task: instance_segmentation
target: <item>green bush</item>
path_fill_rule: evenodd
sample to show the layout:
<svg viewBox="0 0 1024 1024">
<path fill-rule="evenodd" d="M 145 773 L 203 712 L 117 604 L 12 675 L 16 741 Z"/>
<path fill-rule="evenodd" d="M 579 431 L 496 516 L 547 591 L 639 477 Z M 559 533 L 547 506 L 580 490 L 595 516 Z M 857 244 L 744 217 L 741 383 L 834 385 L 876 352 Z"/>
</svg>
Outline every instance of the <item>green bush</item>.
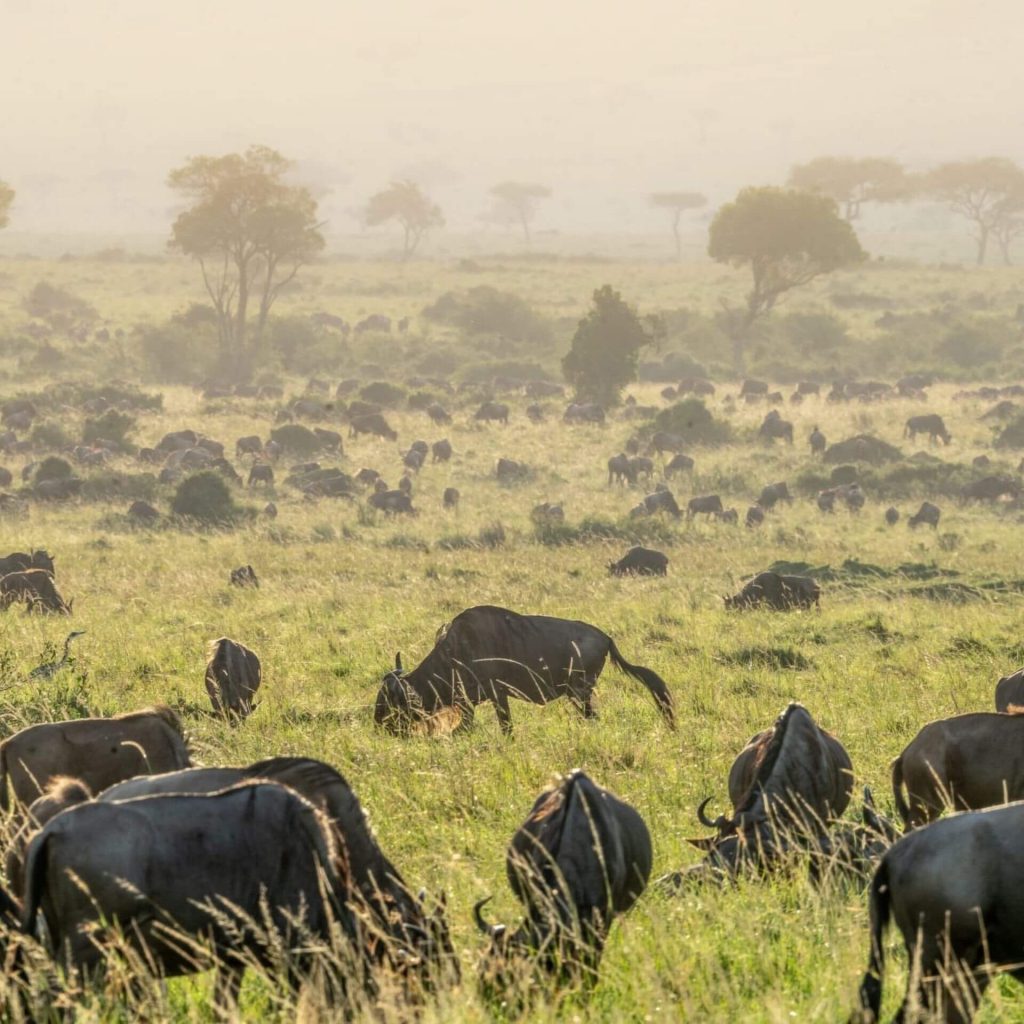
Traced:
<svg viewBox="0 0 1024 1024">
<path fill-rule="evenodd" d="M 45 281 L 40 281 L 35 285 L 24 303 L 25 310 L 32 316 L 47 320 L 56 327 L 65 328 L 79 321 L 94 321 L 97 317 L 97 312 L 89 303 L 65 289 L 53 285 Z"/>
<path fill-rule="evenodd" d="M 188 327 L 173 322 L 161 326 L 146 328 L 142 331 L 138 344 L 143 371 L 152 379 L 167 383 L 196 384 L 210 377 L 217 365 L 219 349 L 219 339 L 216 326 L 208 323 L 203 323 Z"/>
<path fill-rule="evenodd" d="M 726 423 L 715 419 L 702 400 L 695 397 L 691 397 L 660 411 L 655 417 L 648 433 L 661 431 L 677 435 L 687 443 L 713 445 L 727 443 L 731 438 L 731 427 Z"/>
<path fill-rule="evenodd" d="M 282 449 L 290 456 L 307 457 L 311 456 L 321 449 L 321 443 L 313 431 L 299 424 L 286 424 L 272 430 L 270 434 L 271 440 L 281 445 Z"/>
<path fill-rule="evenodd" d="M 1024 415 L 1019 415 L 1006 425 L 997 437 L 993 446 L 998 449 L 1024 449 Z"/>
<path fill-rule="evenodd" d="M 35 449 L 59 449 L 73 443 L 71 436 L 58 424 L 51 421 L 47 421 L 34 424 L 29 435 L 30 442 Z"/>
<path fill-rule="evenodd" d="M 202 471 L 183 481 L 178 487 L 172 501 L 172 512 L 177 515 L 210 524 L 231 522 L 238 514 L 238 509 L 227 486 L 221 476 L 213 471 Z"/>
<path fill-rule="evenodd" d="M 519 296 L 488 286 L 476 286 L 465 292 L 448 292 L 422 311 L 424 319 L 447 324 L 458 328 L 468 335 L 497 334 L 510 341 L 542 344 L 550 341 L 552 334 L 550 325 Z"/>
<path fill-rule="evenodd" d="M 375 381 L 361 388 L 359 394 L 364 401 L 376 403 L 383 407 L 393 408 L 400 404 L 406 397 L 406 390 L 392 383 L 381 381 Z"/>
<path fill-rule="evenodd" d="M 108 409 L 98 417 L 84 420 L 82 437 L 83 443 L 88 444 L 101 440 L 106 440 L 115 442 L 122 446 L 126 444 L 128 436 L 134 429 L 136 425 L 136 419 L 129 414 L 120 412 L 114 409 Z"/>
<path fill-rule="evenodd" d="M 70 479 L 73 475 L 73 468 L 65 459 L 55 456 L 50 456 L 39 463 L 33 476 L 33 480 L 36 484 L 46 480 L 55 480 Z"/>
</svg>

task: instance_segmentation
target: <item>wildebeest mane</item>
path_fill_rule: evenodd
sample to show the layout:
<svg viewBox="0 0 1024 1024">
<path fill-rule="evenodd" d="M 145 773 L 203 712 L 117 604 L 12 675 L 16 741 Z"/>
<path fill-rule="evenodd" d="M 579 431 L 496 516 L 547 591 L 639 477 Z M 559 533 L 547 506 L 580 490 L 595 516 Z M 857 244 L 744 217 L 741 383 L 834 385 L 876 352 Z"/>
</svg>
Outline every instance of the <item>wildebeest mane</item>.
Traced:
<svg viewBox="0 0 1024 1024">
<path fill-rule="evenodd" d="M 771 776 L 783 748 L 789 723 L 794 712 L 798 710 L 804 710 L 803 706 L 796 702 L 791 702 L 776 721 L 768 738 L 757 757 L 757 765 L 754 777 L 746 793 L 738 803 L 735 809 L 736 817 L 751 810 L 756 802 L 765 784 Z"/>
</svg>

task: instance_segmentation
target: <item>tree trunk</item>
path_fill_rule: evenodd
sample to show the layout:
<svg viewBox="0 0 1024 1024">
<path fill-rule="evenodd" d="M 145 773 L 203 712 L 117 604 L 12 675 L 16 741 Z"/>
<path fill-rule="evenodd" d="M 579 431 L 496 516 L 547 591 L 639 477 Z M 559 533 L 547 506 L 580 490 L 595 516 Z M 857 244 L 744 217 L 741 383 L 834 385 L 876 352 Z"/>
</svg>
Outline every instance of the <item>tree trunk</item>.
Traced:
<svg viewBox="0 0 1024 1024">
<path fill-rule="evenodd" d="M 984 226 L 979 226 L 977 254 L 977 265 L 980 266 L 984 264 L 986 256 L 989 234 L 989 229 Z"/>
</svg>

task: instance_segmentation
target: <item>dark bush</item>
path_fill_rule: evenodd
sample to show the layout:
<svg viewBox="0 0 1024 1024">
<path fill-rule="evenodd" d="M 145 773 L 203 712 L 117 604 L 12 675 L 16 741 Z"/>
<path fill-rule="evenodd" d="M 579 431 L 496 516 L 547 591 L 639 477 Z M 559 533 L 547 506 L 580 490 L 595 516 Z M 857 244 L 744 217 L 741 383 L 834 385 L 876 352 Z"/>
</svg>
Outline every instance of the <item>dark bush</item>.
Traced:
<svg viewBox="0 0 1024 1024">
<path fill-rule="evenodd" d="M 425 319 L 450 325 L 458 328 L 468 335 L 497 334 L 512 341 L 539 344 L 548 342 L 553 334 L 547 321 L 533 310 L 520 296 L 488 286 L 476 286 L 465 292 L 448 292 L 421 312 Z"/>
<path fill-rule="evenodd" d="M 24 302 L 25 309 L 32 316 L 46 320 L 56 327 L 64 329 L 77 322 L 84 321 L 91 322 L 97 318 L 97 312 L 89 303 L 65 289 L 53 285 L 45 281 L 40 281 L 34 287 Z"/>
<path fill-rule="evenodd" d="M 128 436 L 134 429 L 136 425 L 136 419 L 127 413 L 118 412 L 114 409 L 108 409 L 98 417 L 84 420 L 82 437 L 83 443 L 88 444 L 101 440 L 113 441 L 122 446 L 126 444 Z"/>
<path fill-rule="evenodd" d="M 731 437 L 731 429 L 727 423 L 716 420 L 700 398 L 690 397 L 659 412 L 655 417 L 648 433 L 661 431 L 677 435 L 689 444 L 704 444 L 711 445 L 727 443 Z"/>
<path fill-rule="evenodd" d="M 67 433 L 60 424 L 49 421 L 34 424 L 29 435 L 30 442 L 35 449 L 59 449 L 73 443 L 71 436 Z"/>
<path fill-rule="evenodd" d="M 164 382 L 194 384 L 207 379 L 214 373 L 218 361 L 219 341 L 216 325 L 204 323 L 189 327 L 173 323 L 143 329 L 139 341 L 139 352 L 144 372 L 153 379 Z"/>
<path fill-rule="evenodd" d="M 73 468 L 65 459 L 55 456 L 51 456 L 42 460 L 37 467 L 33 476 L 34 483 L 39 483 L 46 480 L 55 480 L 70 479 L 73 475 Z"/>
<path fill-rule="evenodd" d="M 1024 449 L 1024 415 L 1018 415 L 1006 425 L 997 437 L 994 443 L 994 447 L 1001 450 L 1010 449 Z"/>
<path fill-rule="evenodd" d="M 361 388 L 359 394 L 364 401 L 373 402 L 383 407 L 394 408 L 406 398 L 406 392 L 402 387 L 383 381 L 375 381 Z"/>
<path fill-rule="evenodd" d="M 172 512 L 176 515 L 201 521 L 208 524 L 230 522 L 238 515 L 238 509 L 225 482 L 218 473 L 211 471 L 202 471 L 183 481 L 178 487 L 172 501 Z"/>
<path fill-rule="evenodd" d="M 321 442 L 313 431 L 299 424 L 286 424 L 272 430 L 270 434 L 271 439 L 281 445 L 282 449 L 290 456 L 310 457 L 322 448 Z"/>
</svg>

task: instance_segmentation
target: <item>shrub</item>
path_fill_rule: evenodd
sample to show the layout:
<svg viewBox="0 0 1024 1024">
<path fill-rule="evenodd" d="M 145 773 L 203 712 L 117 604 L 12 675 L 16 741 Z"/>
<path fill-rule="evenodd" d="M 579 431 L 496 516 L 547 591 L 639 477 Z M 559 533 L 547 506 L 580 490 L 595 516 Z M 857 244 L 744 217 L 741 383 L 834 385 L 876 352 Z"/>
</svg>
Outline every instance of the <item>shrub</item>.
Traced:
<svg viewBox="0 0 1024 1024">
<path fill-rule="evenodd" d="M 362 387 L 359 393 L 363 400 L 376 403 L 384 407 L 395 407 L 406 398 L 406 392 L 403 388 L 385 381 L 376 381 Z"/>
<path fill-rule="evenodd" d="M 174 323 L 143 329 L 139 342 L 139 351 L 144 371 L 153 379 L 169 383 L 196 384 L 209 377 L 215 371 L 219 350 L 219 340 L 216 326 L 204 323 L 189 327 Z"/>
<path fill-rule="evenodd" d="M 691 397 L 662 410 L 654 417 L 650 432 L 662 431 L 680 436 L 686 443 L 714 445 L 728 442 L 731 437 L 731 430 L 728 424 L 715 419 L 702 400 L 695 397 Z"/>
<path fill-rule="evenodd" d="M 120 412 L 115 409 L 108 409 L 99 417 L 86 420 L 83 425 L 82 441 L 87 445 L 99 440 L 114 441 L 123 447 L 126 443 L 128 434 L 132 432 L 137 424 L 135 418 L 128 414 Z"/>
<path fill-rule="evenodd" d="M 994 443 L 996 449 L 1019 449 L 1024 448 L 1024 415 L 1018 415 L 1006 425 L 997 437 Z"/>
<path fill-rule="evenodd" d="M 488 286 L 476 286 L 463 293 L 448 292 L 421 312 L 425 319 L 448 324 L 458 328 L 468 335 L 487 334 L 498 334 L 511 341 L 541 344 L 551 340 L 551 326 L 519 296 Z"/>
<path fill-rule="evenodd" d="M 35 285 L 24 303 L 25 310 L 32 316 L 47 320 L 56 327 L 66 328 L 79 321 L 94 321 L 97 317 L 97 312 L 89 303 L 65 289 L 53 285 L 45 281 L 40 281 Z"/>
<path fill-rule="evenodd" d="M 71 436 L 59 424 L 52 422 L 43 422 L 34 424 L 29 435 L 30 442 L 35 449 L 58 449 L 73 443 Z"/>
<path fill-rule="evenodd" d="M 272 440 L 281 445 L 282 449 L 289 455 L 304 457 L 313 456 L 321 447 L 321 442 L 311 430 L 299 424 L 286 424 L 272 430 L 270 436 Z"/>
<path fill-rule="evenodd" d="M 55 480 L 70 479 L 73 475 L 73 468 L 65 459 L 55 456 L 51 456 L 41 461 L 34 474 L 33 479 L 36 484 L 46 480 Z"/>
<path fill-rule="evenodd" d="M 172 512 L 176 515 L 201 521 L 207 523 L 228 523 L 238 515 L 238 509 L 225 482 L 219 474 L 213 471 L 202 471 L 183 481 L 178 487 L 172 501 Z"/>
</svg>

